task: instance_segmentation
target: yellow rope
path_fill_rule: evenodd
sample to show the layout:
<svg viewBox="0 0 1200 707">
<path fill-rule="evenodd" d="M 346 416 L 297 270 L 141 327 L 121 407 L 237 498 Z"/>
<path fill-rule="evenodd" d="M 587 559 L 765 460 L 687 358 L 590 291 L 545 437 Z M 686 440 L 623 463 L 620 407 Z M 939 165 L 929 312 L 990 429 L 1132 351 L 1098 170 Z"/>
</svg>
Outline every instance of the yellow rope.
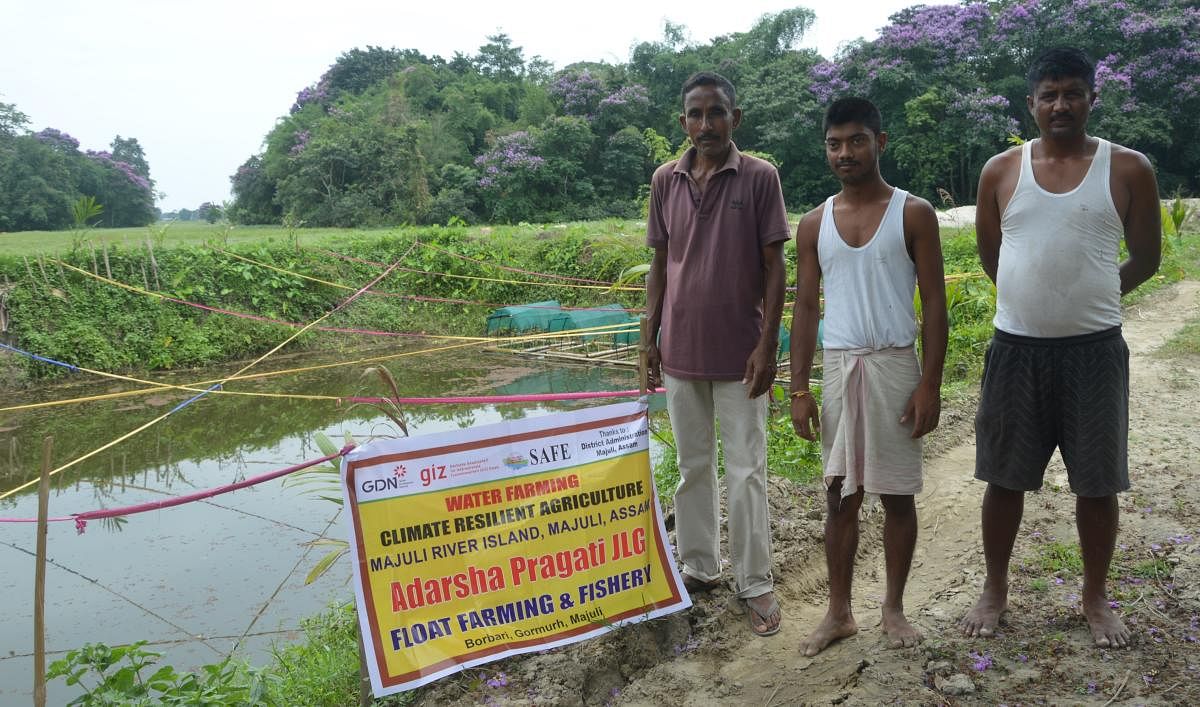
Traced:
<svg viewBox="0 0 1200 707">
<path fill-rule="evenodd" d="M 136 435 L 170 416 L 180 408 L 174 408 L 166 413 L 105 444 L 50 471 L 45 476 L 52 477 Z M 271 349 L 240 369 L 234 374 L 218 381 L 220 385 L 244 373 L 276 352 L 301 335 L 354 300 L 351 298 L 337 305 L 317 319 L 304 326 Z M 38 477 L 0 495 L 0 501 L 38 482 Z M 374 284 L 388 275 L 400 263 L 398 262 L 381 275 L 369 284 Z"/>
<path fill-rule="evenodd" d="M 631 333 L 637 330 L 626 324 L 614 324 L 562 332 L 542 333 L 502 339 L 478 337 L 463 343 L 440 347 L 428 348 L 376 357 L 245 375 L 236 375 L 223 379 L 213 379 L 181 385 L 142 380 L 78 367 L 82 371 L 106 377 L 113 377 L 154 386 L 148 389 L 140 389 L 4 407 L 0 408 L 0 412 L 10 412 L 54 407 L 149 394 L 166 389 L 178 389 L 195 392 L 202 392 L 213 383 L 259 379 L 345 366 L 376 362 L 461 348 L 468 346 L 502 342 L 513 343 L 546 339 L 573 338 L 598 333 Z M 220 390 L 212 390 L 209 394 L 292 399 L 323 400 L 339 400 L 341 396 L 331 396 Z"/>
</svg>

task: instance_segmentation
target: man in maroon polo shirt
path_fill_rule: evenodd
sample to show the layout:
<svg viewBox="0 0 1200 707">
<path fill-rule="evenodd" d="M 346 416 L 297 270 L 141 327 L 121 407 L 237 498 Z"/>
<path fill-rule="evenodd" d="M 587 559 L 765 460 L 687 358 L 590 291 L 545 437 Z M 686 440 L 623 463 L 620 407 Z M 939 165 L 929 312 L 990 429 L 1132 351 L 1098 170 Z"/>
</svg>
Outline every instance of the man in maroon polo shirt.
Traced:
<svg viewBox="0 0 1200 707">
<path fill-rule="evenodd" d="M 737 595 L 744 602 L 752 631 L 763 637 L 778 632 L 782 615 L 774 595 L 766 483 L 766 445 L 767 393 L 773 383 L 786 276 L 783 247 L 790 233 L 777 169 L 765 161 L 739 152 L 731 138 L 742 117 L 731 82 L 718 74 L 703 72 L 691 76 L 682 86 L 683 114 L 678 118 L 692 145 L 682 157 L 659 167 L 652 178 L 646 243 L 656 249 L 647 282 L 647 310 L 652 338 L 646 343 L 652 383 L 663 382 L 676 445 L 681 478 L 674 497 L 678 549 L 685 585 L 690 593 L 714 589 L 720 582 L 719 517 L 714 418 L 719 424 L 725 463 L 730 551 Z"/>
</svg>

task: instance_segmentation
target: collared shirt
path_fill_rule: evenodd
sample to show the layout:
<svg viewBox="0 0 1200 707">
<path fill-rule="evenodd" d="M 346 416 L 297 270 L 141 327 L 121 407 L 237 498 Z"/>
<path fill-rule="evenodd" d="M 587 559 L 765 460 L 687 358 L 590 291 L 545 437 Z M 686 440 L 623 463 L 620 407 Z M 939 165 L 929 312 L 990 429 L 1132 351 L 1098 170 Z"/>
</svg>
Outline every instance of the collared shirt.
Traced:
<svg viewBox="0 0 1200 707">
<path fill-rule="evenodd" d="M 647 231 L 648 246 L 667 249 L 667 274 L 659 343 L 663 370 L 677 378 L 717 380 L 741 380 L 747 360 L 761 338 L 765 284 L 764 247 L 791 237 L 778 172 L 769 162 L 739 152 L 733 145 L 726 161 L 709 179 L 702 193 L 689 173 L 696 151 L 692 147 L 678 160 L 659 166 L 652 178 Z"/>
</svg>

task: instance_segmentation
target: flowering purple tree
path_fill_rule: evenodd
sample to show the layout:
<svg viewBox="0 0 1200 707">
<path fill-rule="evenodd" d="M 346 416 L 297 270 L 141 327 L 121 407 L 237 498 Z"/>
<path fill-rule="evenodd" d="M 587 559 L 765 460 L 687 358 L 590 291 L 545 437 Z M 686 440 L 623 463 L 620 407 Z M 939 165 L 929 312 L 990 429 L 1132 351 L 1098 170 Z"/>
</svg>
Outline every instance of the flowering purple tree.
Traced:
<svg viewBox="0 0 1200 707">
<path fill-rule="evenodd" d="M 549 88 L 549 94 L 560 102 L 564 114 L 592 118 L 595 114 L 601 101 L 607 94 L 603 81 L 585 69 L 577 72 L 564 72 L 552 82 Z"/>
<path fill-rule="evenodd" d="M 1032 56 L 1052 45 L 1078 46 L 1097 60 L 1097 100 L 1091 131 L 1150 154 L 1157 167 L 1164 192 L 1177 188 L 1200 190 L 1200 156 L 1190 149 L 1191 137 L 1200 127 L 1200 8 L 1188 0 L 1008 0 L 992 3 L 969 0 L 955 5 L 915 6 L 894 15 L 877 40 L 856 45 L 835 61 L 816 64 L 810 71 L 810 90 L 823 104 L 838 95 L 853 94 L 868 96 L 880 106 L 894 148 L 884 167 L 900 171 L 898 177 L 917 181 L 927 197 L 932 186 L 948 188 L 958 200 L 971 201 L 978 172 L 987 156 L 1002 149 L 1007 133 L 1032 137 L 1037 130 L 1026 109 L 1024 75 Z"/>
</svg>

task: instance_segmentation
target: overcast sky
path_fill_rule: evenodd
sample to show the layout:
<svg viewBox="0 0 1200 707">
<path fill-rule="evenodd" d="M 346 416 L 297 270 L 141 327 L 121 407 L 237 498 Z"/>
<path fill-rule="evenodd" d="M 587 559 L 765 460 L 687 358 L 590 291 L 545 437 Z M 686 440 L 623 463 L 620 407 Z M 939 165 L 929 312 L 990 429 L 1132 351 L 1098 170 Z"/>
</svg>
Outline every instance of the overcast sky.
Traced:
<svg viewBox="0 0 1200 707">
<path fill-rule="evenodd" d="M 0 0 L 0 102 L 13 103 L 30 117 L 33 131 L 52 126 L 76 137 L 83 149 L 106 150 L 115 134 L 137 138 L 144 149 L 158 189 L 167 195 L 158 205 L 167 211 L 230 199 L 228 178 L 245 159 L 257 152 L 276 119 L 286 114 L 299 90 L 316 81 L 340 53 L 356 47 L 414 48 L 427 55 L 475 54 L 488 35 L 503 30 L 528 58 L 538 54 L 560 67 L 576 61 L 625 62 L 636 43 L 661 39 L 664 20 L 685 26 L 692 41 L 705 42 L 717 35 L 748 30 L 760 15 L 800 5 L 814 9 L 818 21 L 801 43 L 831 57 L 842 43 L 861 37 L 874 38 L 891 14 L 916 2 L 909 0 L 824 0 L 666 3 L 659 0 L 610 0 L 595 3 L 368 0 L 340 0 L 322 3 L 270 0 L 60 0 L 50 3 L 27 0 Z"/>
</svg>

